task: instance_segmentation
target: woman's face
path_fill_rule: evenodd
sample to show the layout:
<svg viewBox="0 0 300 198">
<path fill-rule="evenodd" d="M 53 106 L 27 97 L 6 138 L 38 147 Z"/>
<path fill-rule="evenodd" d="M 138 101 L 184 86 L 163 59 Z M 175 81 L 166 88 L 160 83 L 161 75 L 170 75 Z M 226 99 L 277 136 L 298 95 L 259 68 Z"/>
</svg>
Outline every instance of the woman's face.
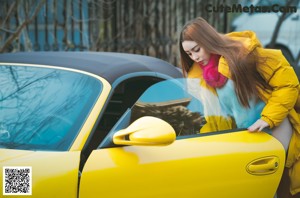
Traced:
<svg viewBox="0 0 300 198">
<path fill-rule="evenodd" d="M 183 41 L 182 44 L 182 46 L 184 50 L 191 59 L 199 64 L 204 66 L 208 64 L 210 56 L 210 54 L 206 52 L 204 48 L 200 47 L 195 41 Z"/>
</svg>

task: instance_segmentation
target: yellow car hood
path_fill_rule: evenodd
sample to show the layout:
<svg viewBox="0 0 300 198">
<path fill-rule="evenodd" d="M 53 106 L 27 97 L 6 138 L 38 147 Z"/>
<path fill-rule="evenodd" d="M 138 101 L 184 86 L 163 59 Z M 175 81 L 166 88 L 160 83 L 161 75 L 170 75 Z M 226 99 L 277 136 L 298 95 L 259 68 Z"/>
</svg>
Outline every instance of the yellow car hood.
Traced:
<svg viewBox="0 0 300 198">
<path fill-rule="evenodd" d="M 0 163 L 11 160 L 16 158 L 26 156 L 24 155 L 29 155 L 35 152 L 33 151 L 18 150 L 8 149 L 0 149 Z"/>
</svg>

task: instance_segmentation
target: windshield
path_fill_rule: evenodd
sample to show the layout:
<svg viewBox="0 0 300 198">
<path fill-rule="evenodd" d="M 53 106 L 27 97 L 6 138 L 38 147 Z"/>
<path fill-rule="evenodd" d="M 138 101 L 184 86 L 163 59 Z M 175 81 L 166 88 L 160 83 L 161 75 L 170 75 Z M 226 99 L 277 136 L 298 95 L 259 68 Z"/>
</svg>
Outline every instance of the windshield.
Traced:
<svg viewBox="0 0 300 198">
<path fill-rule="evenodd" d="M 163 81 L 154 85 L 147 89 L 134 105 L 131 110 L 130 119 L 124 118 L 128 120 L 126 124 L 120 122 L 123 126 L 122 128 L 126 127 L 131 123 L 137 119 L 144 116 L 153 116 L 167 121 L 175 129 L 177 136 L 181 136 L 188 135 L 211 132 L 235 129 L 248 127 L 257 120 L 264 105 L 261 101 L 255 102 L 250 102 L 250 108 L 245 108 L 239 103 L 234 91 L 233 82 L 229 80 L 223 88 L 217 90 L 208 86 L 199 79 L 194 79 L 175 79 Z M 115 128 L 121 129 L 117 125 Z"/>
<path fill-rule="evenodd" d="M 57 69 L 26 66 L 0 65 L 0 147 L 20 149 L 39 150 L 67 150 L 77 135 L 90 111 L 100 94 L 102 89 L 102 85 L 100 81 L 90 76 L 80 73 Z"/>
</svg>

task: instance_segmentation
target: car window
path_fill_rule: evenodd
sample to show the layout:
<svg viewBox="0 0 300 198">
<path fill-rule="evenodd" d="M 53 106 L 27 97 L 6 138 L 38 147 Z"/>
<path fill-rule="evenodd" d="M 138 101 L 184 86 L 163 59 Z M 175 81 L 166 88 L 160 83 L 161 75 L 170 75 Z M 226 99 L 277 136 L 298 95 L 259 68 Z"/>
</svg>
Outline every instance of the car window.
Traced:
<svg viewBox="0 0 300 198">
<path fill-rule="evenodd" d="M 234 94 L 232 82 L 228 82 L 229 89 L 231 88 L 231 92 L 224 98 L 219 98 L 217 93 L 213 89 L 206 86 L 202 86 L 200 79 L 173 79 L 160 82 L 148 88 L 131 109 L 130 120 L 126 126 L 124 122 L 120 121 L 124 128 L 139 118 L 145 116 L 152 116 L 160 118 L 168 122 L 175 130 L 177 136 L 183 136 L 195 134 L 243 128 L 242 126 L 246 126 L 254 122 L 259 116 L 261 109 L 256 107 L 245 111 L 239 115 L 241 105 Z M 127 115 L 125 119 L 129 119 Z M 117 126 L 113 128 L 121 128 Z M 229 90 L 225 90 L 226 93 Z"/>
<path fill-rule="evenodd" d="M 80 73 L 69 71 L 56 69 L 28 66 L 0 65 L 0 134 L 0 146 L 5 148 L 28 149 L 63 150 L 67 150 L 81 128 L 89 112 L 93 106 L 101 92 L 102 88 L 101 82 L 97 78 Z"/>
</svg>

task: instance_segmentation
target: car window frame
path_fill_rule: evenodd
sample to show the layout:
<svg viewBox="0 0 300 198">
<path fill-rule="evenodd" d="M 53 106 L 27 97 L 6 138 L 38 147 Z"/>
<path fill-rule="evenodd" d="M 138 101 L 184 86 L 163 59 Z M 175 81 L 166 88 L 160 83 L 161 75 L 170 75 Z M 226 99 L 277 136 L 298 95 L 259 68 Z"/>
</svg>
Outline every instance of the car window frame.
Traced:
<svg viewBox="0 0 300 198">
<path fill-rule="evenodd" d="M 132 107 L 127 109 L 127 110 L 120 118 L 112 128 L 101 142 L 97 148 L 98 149 L 122 147 L 127 145 L 116 145 L 114 144 L 112 139 L 114 134 L 120 130 L 121 130 L 124 125 L 124 123 L 122 122 L 130 123 L 131 110 L 134 105 Z M 176 140 L 188 139 L 193 138 L 198 138 L 210 136 L 226 134 L 231 133 L 235 133 L 244 131 L 248 131 L 247 128 L 240 128 L 236 127 L 238 128 L 223 130 L 206 132 L 194 134 L 176 136 Z M 270 129 L 263 129 L 262 132 L 264 132 L 270 135 L 272 134 Z M 141 96 L 148 90 L 147 88 Z M 183 85 L 177 84 L 181 87 Z M 162 83 L 160 82 L 159 82 L 157 83 Z"/>
</svg>

